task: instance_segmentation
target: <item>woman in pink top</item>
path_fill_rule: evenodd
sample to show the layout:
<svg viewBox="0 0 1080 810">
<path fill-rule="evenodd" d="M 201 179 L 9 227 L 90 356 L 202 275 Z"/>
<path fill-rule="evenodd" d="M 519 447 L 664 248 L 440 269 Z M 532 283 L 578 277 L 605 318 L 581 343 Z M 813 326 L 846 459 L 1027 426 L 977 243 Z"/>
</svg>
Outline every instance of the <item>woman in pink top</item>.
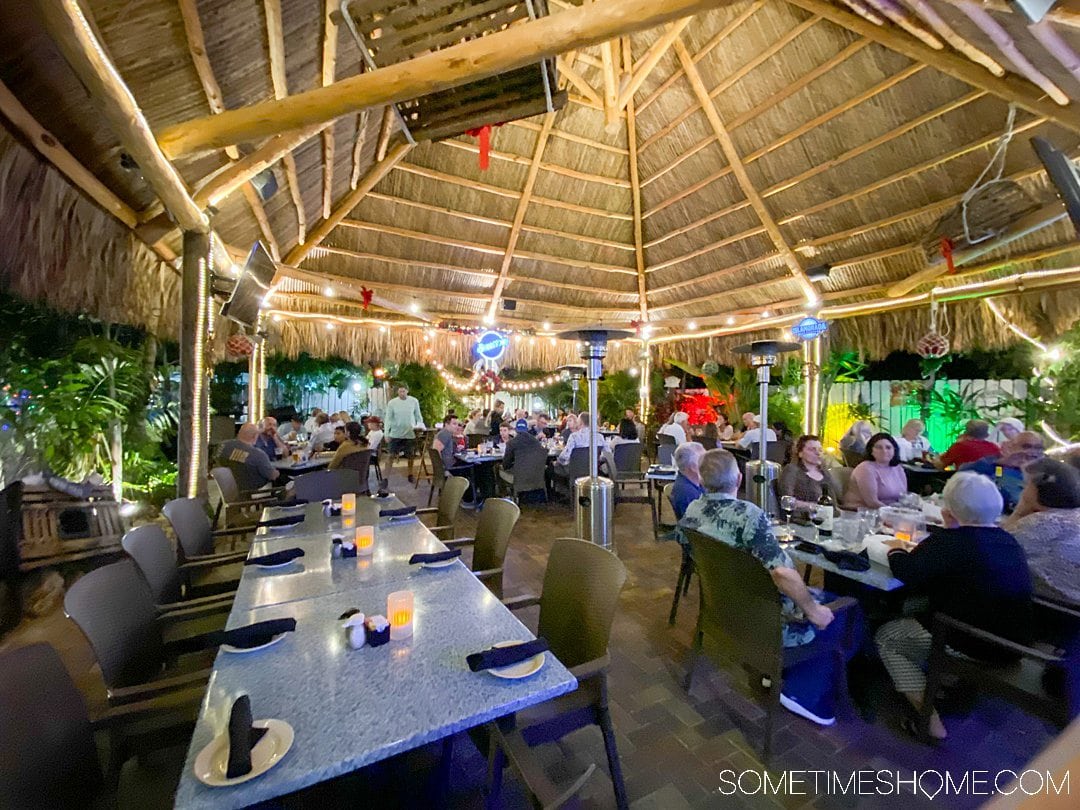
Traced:
<svg viewBox="0 0 1080 810">
<path fill-rule="evenodd" d="M 874 509 L 894 504 L 908 491 L 905 470 L 900 466 L 900 455 L 897 443 L 893 437 L 886 433 L 877 433 L 867 443 L 867 460 L 862 462 L 853 470 L 844 498 L 843 507 L 850 509 L 864 507 Z"/>
</svg>

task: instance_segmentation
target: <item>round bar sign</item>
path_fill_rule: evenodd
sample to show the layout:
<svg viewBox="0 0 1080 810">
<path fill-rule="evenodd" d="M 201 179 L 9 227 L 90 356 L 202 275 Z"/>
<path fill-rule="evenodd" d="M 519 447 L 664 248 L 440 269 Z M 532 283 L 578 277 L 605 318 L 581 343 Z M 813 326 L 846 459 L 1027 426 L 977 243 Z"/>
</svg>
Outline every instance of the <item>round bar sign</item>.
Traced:
<svg viewBox="0 0 1080 810">
<path fill-rule="evenodd" d="M 822 319 L 811 317 L 805 317 L 791 327 L 791 333 L 796 339 L 806 341 L 814 339 L 820 336 L 826 332 L 828 328 L 828 323 Z"/>
<path fill-rule="evenodd" d="M 480 358 L 490 361 L 497 361 L 503 356 L 509 344 L 509 338 L 504 334 L 494 331 L 487 331 L 480 334 L 475 345 L 475 352 Z"/>
</svg>

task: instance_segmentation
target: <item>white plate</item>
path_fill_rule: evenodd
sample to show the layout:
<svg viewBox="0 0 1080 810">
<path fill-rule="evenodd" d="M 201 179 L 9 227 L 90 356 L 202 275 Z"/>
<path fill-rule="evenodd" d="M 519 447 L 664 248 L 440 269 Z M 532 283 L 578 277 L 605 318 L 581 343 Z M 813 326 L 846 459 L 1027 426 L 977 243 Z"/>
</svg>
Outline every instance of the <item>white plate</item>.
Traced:
<svg viewBox="0 0 1080 810">
<path fill-rule="evenodd" d="M 370 495 L 372 499 L 379 500 L 389 499 L 390 498 L 395 497 L 396 494 L 392 492 L 388 492 L 384 499 L 377 494 Z"/>
<path fill-rule="evenodd" d="M 239 647 L 235 647 L 231 645 L 225 644 L 220 645 L 220 650 L 224 652 L 236 654 L 244 654 L 259 651 L 271 646 L 279 642 L 285 637 L 286 633 L 279 633 L 271 638 L 268 642 L 258 646 L 246 648 Z"/>
<path fill-rule="evenodd" d="M 282 568 L 294 564 L 299 558 L 295 558 L 285 562 L 270 565 L 262 564 L 254 564 L 254 567 L 264 570 L 273 570 Z"/>
<path fill-rule="evenodd" d="M 248 774 L 230 779 L 225 776 L 227 770 L 229 746 L 227 732 L 218 736 L 203 748 L 197 756 L 194 766 L 195 776 L 206 785 L 213 787 L 222 787 L 240 784 L 263 774 L 279 762 L 291 747 L 294 737 L 294 732 L 291 726 L 285 721 L 273 719 L 254 720 L 253 726 L 257 728 L 266 728 L 268 731 L 252 750 L 252 769 Z"/>
<path fill-rule="evenodd" d="M 536 673 L 542 668 L 546 657 L 543 651 L 534 656 L 514 665 L 495 669 L 487 669 L 486 671 L 496 677 L 506 679 L 521 679 Z M 507 641 L 492 645 L 498 648 L 517 646 L 526 642 L 518 641 Z"/>
<path fill-rule="evenodd" d="M 454 557 L 443 561 L 422 563 L 420 567 L 426 568 L 439 569 L 449 567 L 458 561 L 459 557 Z"/>
</svg>

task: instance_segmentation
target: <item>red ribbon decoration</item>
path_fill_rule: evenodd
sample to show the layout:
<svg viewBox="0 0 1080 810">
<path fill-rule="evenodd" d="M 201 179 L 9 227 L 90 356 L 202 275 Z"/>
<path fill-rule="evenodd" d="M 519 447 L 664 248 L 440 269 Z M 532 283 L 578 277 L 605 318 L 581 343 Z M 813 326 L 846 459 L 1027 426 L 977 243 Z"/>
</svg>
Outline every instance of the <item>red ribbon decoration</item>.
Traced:
<svg viewBox="0 0 1080 810">
<path fill-rule="evenodd" d="M 374 291 L 362 286 L 361 288 L 362 306 L 363 310 L 367 311 L 372 302 Z"/>
<path fill-rule="evenodd" d="M 491 125 L 485 125 L 478 128 L 467 130 L 466 135 L 479 138 L 479 165 L 480 169 L 486 171 L 489 167 L 490 141 L 492 128 L 502 126 L 502 122 Z"/>
<path fill-rule="evenodd" d="M 952 275 L 956 273 L 956 269 L 953 257 L 953 250 L 954 246 L 953 241 L 946 237 L 941 237 L 941 252 L 946 262 L 948 270 L 948 274 Z"/>
</svg>

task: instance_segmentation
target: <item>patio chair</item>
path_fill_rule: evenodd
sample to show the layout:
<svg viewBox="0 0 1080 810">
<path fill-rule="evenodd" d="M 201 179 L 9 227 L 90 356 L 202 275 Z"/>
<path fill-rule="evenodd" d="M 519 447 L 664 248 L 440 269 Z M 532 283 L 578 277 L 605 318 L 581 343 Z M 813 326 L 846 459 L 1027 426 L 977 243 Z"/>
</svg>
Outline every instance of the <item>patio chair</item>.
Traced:
<svg viewBox="0 0 1080 810">
<path fill-rule="evenodd" d="M 359 489 L 356 495 L 370 495 L 370 473 L 372 453 L 370 449 L 364 449 L 343 457 L 340 469 L 356 471 L 359 477 Z"/>
<path fill-rule="evenodd" d="M 574 500 L 574 482 L 579 478 L 590 475 L 589 462 L 589 449 L 585 447 L 577 447 L 572 450 L 566 466 L 566 473 L 564 477 L 556 470 L 555 481 L 560 481 L 566 484 L 568 501 L 572 507 Z M 597 444 L 598 457 L 601 452 L 601 445 Z"/>
<path fill-rule="evenodd" d="M 139 705 L 111 708 L 91 719 L 83 698 L 54 648 L 45 643 L 36 643 L 0 653 L 0 725 L 4 730 L 4 749 L 0 771 L 0 795 L 4 808 L 59 808 L 96 807 L 141 808 L 171 807 L 184 762 L 185 746 L 174 744 L 181 735 L 190 733 L 171 705 L 154 700 Z M 94 732 L 108 732 L 112 744 L 107 769 L 104 774 Z M 163 744 L 172 748 L 152 759 L 145 754 Z M 175 728 L 172 739 L 161 733 Z M 136 750 L 139 756 L 137 761 L 128 755 Z"/>
<path fill-rule="evenodd" d="M 1080 649 L 1074 642 L 1072 651 L 1055 650 L 1051 652 L 1032 646 L 1016 643 L 938 612 L 933 619 L 933 639 L 927 670 L 927 679 L 919 720 L 920 732 L 927 734 L 934 705 L 945 683 L 960 681 L 983 692 L 988 692 L 1009 701 L 1025 712 L 1045 719 L 1063 729 L 1080 711 Z M 992 662 L 959 654 L 949 644 L 958 637 L 974 639 L 1005 654 L 1013 654 L 1013 658 L 1000 662 Z M 1041 610 L 1055 612 L 1076 624 L 1080 617 L 1080 610 L 1037 598 L 1036 603 Z"/>
<path fill-rule="evenodd" d="M 681 560 L 676 586 L 674 591 L 671 609 L 669 615 L 669 626 L 674 626 L 680 601 L 687 595 L 694 570 L 692 551 L 688 542 L 680 542 Z M 664 500 L 674 509 L 672 496 L 674 484 L 669 484 L 664 487 L 663 494 Z M 676 525 L 672 524 L 672 534 L 675 535 Z"/>
<path fill-rule="evenodd" d="M 657 464 L 666 467 L 674 466 L 673 457 L 675 446 L 673 442 L 671 443 L 658 443 L 657 448 Z"/>
<path fill-rule="evenodd" d="M 548 454 L 546 449 L 541 446 L 527 446 L 527 448 L 520 448 L 515 451 L 512 470 L 513 480 L 509 485 L 514 500 L 518 501 L 523 492 L 543 491 L 545 503 L 548 499 L 547 484 Z M 506 481 L 500 477 L 499 481 Z"/>
<path fill-rule="evenodd" d="M 216 610 L 216 606 L 204 606 L 160 614 L 153 601 L 149 587 L 132 560 L 124 560 L 97 569 L 84 575 L 69 588 L 64 599 L 65 612 L 80 628 L 92 647 L 101 670 L 110 703 L 117 705 L 205 685 L 211 671 L 212 656 L 186 654 L 210 652 L 210 643 L 202 643 L 183 622 Z M 179 665 L 182 656 L 186 659 Z"/>
<path fill-rule="evenodd" d="M 845 466 L 852 469 L 858 466 L 862 461 L 866 460 L 865 454 L 846 449 L 841 449 L 841 456 Z"/>
<path fill-rule="evenodd" d="M 615 503 L 649 503 L 650 499 L 647 490 L 647 479 L 641 469 L 642 445 L 638 442 L 626 442 L 615 445 L 612 452 L 615 469 L 614 476 L 615 488 Z M 637 487 L 637 494 L 627 494 L 626 486 Z"/>
<path fill-rule="evenodd" d="M 822 648 L 815 644 L 785 649 L 783 645 L 784 618 L 782 614 L 780 593 L 767 570 L 751 554 L 693 530 L 685 530 L 690 543 L 694 569 L 699 575 L 699 611 L 685 683 L 686 690 L 690 690 L 695 667 L 706 635 L 713 641 L 723 657 L 732 660 L 748 672 L 755 684 L 766 678 L 769 683 L 766 710 L 762 762 L 767 763 L 771 754 L 774 719 L 779 709 L 784 666 L 832 657 L 836 664 L 835 672 L 842 681 L 845 672 L 842 647 Z M 856 601 L 847 596 L 828 605 L 836 612 L 854 605 Z"/>
<path fill-rule="evenodd" d="M 663 508 L 665 502 L 671 508 L 671 494 L 674 485 L 671 483 L 664 486 L 662 490 L 661 500 L 658 506 L 654 504 L 652 511 L 654 538 L 657 542 L 665 542 L 675 539 L 676 524 L 674 520 L 668 522 L 664 521 Z M 673 508 L 671 517 L 674 518 Z"/>
<path fill-rule="evenodd" d="M 254 527 L 214 530 L 203 500 L 196 498 L 178 498 L 167 502 L 162 508 L 162 513 L 169 522 L 178 542 L 178 552 L 182 563 L 196 561 L 201 558 L 212 557 L 218 555 L 217 540 L 229 539 L 230 550 L 235 552 L 238 541 L 253 533 Z"/>
<path fill-rule="evenodd" d="M 450 477 L 464 477 L 473 493 L 472 499 L 475 503 L 478 499 L 475 478 L 475 473 L 473 465 L 460 465 L 448 471 L 444 467 L 441 454 L 433 448 L 429 448 L 428 453 L 432 469 L 431 484 L 427 504 L 430 505 L 435 492 L 441 490 L 446 480 Z"/>
<path fill-rule="evenodd" d="M 213 517 L 213 525 L 217 526 L 219 518 L 223 518 L 223 528 L 231 528 L 249 526 L 256 522 L 262 509 L 279 503 L 285 489 L 257 489 L 242 495 L 233 471 L 230 467 L 221 466 L 210 469 L 210 477 L 218 487 L 220 498 Z"/>
<path fill-rule="evenodd" d="M 777 441 L 771 441 L 766 443 L 766 460 L 782 464 L 787 462 L 791 446 L 791 442 L 780 440 Z M 752 456 L 756 457 L 756 445 L 751 445 Z"/>
<path fill-rule="evenodd" d="M 179 565 L 172 546 L 159 524 L 147 524 L 128 531 L 121 540 L 125 551 L 134 561 L 150 588 L 151 596 L 161 613 L 204 604 L 223 603 L 227 612 L 242 572 L 242 564 L 245 553 L 220 555 L 218 559 L 205 559 Z"/>
<path fill-rule="evenodd" d="M 832 494 L 837 502 L 841 502 L 849 484 L 853 468 L 839 465 L 833 465 L 828 468 L 828 474 L 831 475 L 840 491 Z"/>
<path fill-rule="evenodd" d="M 439 490 L 439 498 L 436 507 L 421 508 L 416 510 L 416 515 L 437 514 L 436 525 L 426 527 L 438 537 L 442 542 L 452 538 L 458 513 L 465 493 L 469 487 L 469 481 L 456 475 L 445 478 Z"/>
<path fill-rule="evenodd" d="M 551 549 L 540 596 L 526 596 L 504 602 L 512 610 L 539 605 L 537 635 L 547 640 L 552 654 L 574 674 L 579 684 L 577 691 L 538 705 L 488 727 L 493 739 L 489 750 L 490 802 L 498 806 L 503 765 L 509 758 L 535 797 L 570 795 L 589 777 L 589 771 L 575 779 L 575 786 L 568 793 L 552 787 L 536 763 L 530 748 L 559 740 L 574 731 L 596 723 L 602 732 L 617 808 L 629 807 L 608 703 L 607 676 L 610 630 L 627 573 L 624 565 L 613 553 L 580 539 L 557 539 Z"/>
<path fill-rule="evenodd" d="M 356 470 L 339 468 L 334 470 L 320 470 L 304 474 L 294 480 L 294 494 L 297 501 L 318 502 L 328 499 L 340 500 L 344 493 L 358 493 L 362 492 L 361 475 Z"/>
<path fill-rule="evenodd" d="M 520 515 L 520 508 L 512 501 L 499 498 L 485 499 L 479 518 L 474 537 L 466 537 L 445 541 L 445 545 L 450 548 L 472 546 L 473 550 L 470 568 L 474 573 L 498 598 L 502 598 L 504 562 L 509 540 Z"/>
<path fill-rule="evenodd" d="M 467 448 L 474 449 L 489 438 L 487 435 L 481 434 L 466 434 Z"/>
</svg>

